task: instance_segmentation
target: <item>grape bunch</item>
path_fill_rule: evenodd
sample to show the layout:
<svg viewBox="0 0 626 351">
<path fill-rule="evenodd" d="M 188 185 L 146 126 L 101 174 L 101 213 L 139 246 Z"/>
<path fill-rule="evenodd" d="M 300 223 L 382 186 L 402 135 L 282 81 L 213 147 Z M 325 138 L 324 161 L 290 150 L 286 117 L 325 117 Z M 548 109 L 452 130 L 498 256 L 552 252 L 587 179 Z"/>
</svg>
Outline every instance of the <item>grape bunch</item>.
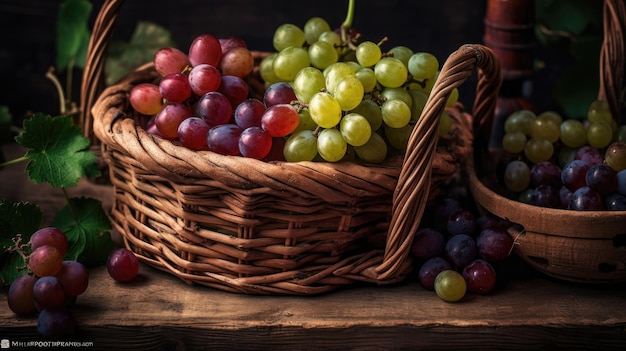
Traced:
<svg viewBox="0 0 626 351">
<path fill-rule="evenodd" d="M 515 241 L 508 231 L 509 223 L 490 214 L 479 215 L 473 206 L 466 205 L 457 199 L 449 196 L 444 196 L 430 209 L 433 213 L 423 218 L 431 218 L 431 222 L 423 219 L 420 227 L 414 236 L 411 248 L 411 255 L 419 262 L 417 276 L 419 283 L 428 290 L 434 290 L 441 299 L 450 302 L 461 300 L 467 293 L 482 294 L 490 293 L 496 287 L 496 272 L 495 263 L 503 261 L 510 256 Z"/>
<path fill-rule="evenodd" d="M 69 308 L 75 302 L 78 297 L 86 291 L 89 281 L 89 273 L 85 266 L 78 261 L 63 260 L 69 246 L 67 236 L 60 230 L 53 227 L 44 227 L 33 233 L 30 239 L 30 249 L 32 250 L 25 260 L 28 268 L 32 274 L 25 274 L 20 276 L 13 281 L 8 291 L 7 302 L 10 309 L 19 316 L 26 316 L 38 314 L 37 329 L 42 336 L 53 339 L 67 337 L 73 335 L 76 329 L 76 322 Z"/>
<path fill-rule="evenodd" d="M 386 39 L 376 42 L 365 40 L 360 41 L 360 35 L 353 29 L 340 28 L 333 30 L 325 19 L 313 16 L 302 27 L 289 23 L 280 25 L 274 32 L 273 45 L 276 50 L 260 62 L 260 74 L 264 81 L 270 84 L 288 81 L 293 89 L 301 119 L 299 125 L 287 138 L 284 148 L 285 159 L 291 162 L 316 160 L 335 162 L 347 159 L 373 163 L 382 162 L 391 151 L 404 152 L 412 129 L 420 115 L 439 72 L 439 61 L 433 54 L 426 52 L 416 52 L 405 46 L 396 46 L 385 52 L 382 47 Z M 450 116 L 444 113 L 439 126 L 440 135 L 446 134 L 451 128 Z M 447 102 L 450 106 L 458 100 L 458 90 L 454 89 Z"/>
<path fill-rule="evenodd" d="M 604 101 L 598 100 L 591 103 L 585 120 L 563 119 L 557 112 L 549 111 L 536 115 L 532 111 L 522 110 L 512 113 L 505 121 L 505 134 L 502 141 L 503 148 L 507 153 L 503 163 L 502 181 L 512 197 L 522 202 L 544 207 L 578 210 L 626 210 L 626 126 L 618 126 L 612 117 L 608 104 Z"/>
</svg>

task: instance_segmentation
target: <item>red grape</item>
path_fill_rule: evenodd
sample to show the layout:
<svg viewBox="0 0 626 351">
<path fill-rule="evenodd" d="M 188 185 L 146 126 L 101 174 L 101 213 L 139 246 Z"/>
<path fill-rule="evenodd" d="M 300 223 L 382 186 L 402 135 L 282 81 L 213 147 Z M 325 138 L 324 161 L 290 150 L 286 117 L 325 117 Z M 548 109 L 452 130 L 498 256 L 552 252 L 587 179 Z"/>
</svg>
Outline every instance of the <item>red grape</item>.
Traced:
<svg viewBox="0 0 626 351">
<path fill-rule="evenodd" d="M 192 91 L 190 86 L 189 81 L 186 75 L 179 73 L 169 74 L 162 78 L 159 84 L 159 88 L 161 96 L 166 99 L 168 103 L 180 103 L 184 102 L 191 97 Z"/>
<path fill-rule="evenodd" d="M 31 235 L 30 240 L 31 245 L 31 249 L 34 250 L 42 246 L 47 245 L 54 247 L 59 250 L 59 251 L 63 257 L 66 253 L 69 245 L 68 240 L 64 232 L 56 228 L 52 227 L 45 227 L 41 228 Z"/>
<path fill-rule="evenodd" d="M 269 153 L 268 154 L 265 159 L 265 161 L 285 161 L 284 150 L 286 139 L 281 137 L 274 137 L 272 141 L 272 146 Z"/>
<path fill-rule="evenodd" d="M 54 247 L 49 245 L 45 245 L 39 247 L 32 251 L 27 260 L 29 269 L 38 277 L 53 276 L 59 272 L 62 266 L 63 258 L 61 251 Z"/>
<path fill-rule="evenodd" d="M 260 100 L 253 98 L 249 98 L 244 101 L 238 105 L 234 112 L 234 117 L 235 123 L 243 129 L 245 129 L 254 126 L 261 127 L 261 118 L 266 110 L 265 106 Z"/>
<path fill-rule="evenodd" d="M 296 109 L 292 106 L 288 104 L 278 104 L 270 107 L 266 110 L 261 119 L 261 126 L 267 133 L 273 137 L 282 137 L 286 136 L 295 130 L 300 122 L 300 117 Z"/>
<path fill-rule="evenodd" d="M 212 151 L 224 155 L 240 155 L 239 146 L 239 138 L 244 129 L 234 124 L 221 124 L 210 129 L 207 135 L 207 147 Z"/>
<path fill-rule="evenodd" d="M 129 95 L 129 101 L 134 110 L 145 115 L 155 115 L 163 108 L 164 104 L 158 85 L 150 83 L 140 83 L 132 88 Z"/>
<path fill-rule="evenodd" d="M 574 159 L 584 161 L 590 165 L 601 163 L 605 162 L 604 161 L 603 157 L 599 149 L 593 147 L 589 145 L 584 145 L 576 151 Z"/>
<path fill-rule="evenodd" d="M 226 95 L 216 91 L 217 92 L 210 92 L 203 95 L 197 102 L 196 107 L 199 117 L 203 118 L 209 126 L 215 126 L 227 123 L 231 119 L 233 111 L 231 104 Z"/>
<path fill-rule="evenodd" d="M 489 262 L 481 259 L 477 259 L 464 268 L 462 274 L 466 282 L 468 291 L 479 294 L 486 294 L 494 289 L 496 282 L 496 274 L 495 270 Z"/>
<path fill-rule="evenodd" d="M 221 59 L 219 67 L 223 75 L 233 75 L 242 78 L 250 74 L 254 66 L 254 58 L 248 49 L 244 47 L 235 47 L 224 53 Z"/>
<path fill-rule="evenodd" d="M 231 75 L 222 75 L 221 83 L 218 91 L 222 93 L 227 97 L 231 104 L 231 106 L 234 110 L 243 101 L 248 98 L 249 91 L 249 87 L 245 81 L 242 78 Z"/>
<path fill-rule="evenodd" d="M 155 125 L 161 136 L 166 139 L 170 140 L 174 140 L 178 138 L 178 127 L 184 120 L 191 116 L 192 112 L 191 108 L 185 104 L 175 103 L 169 103 L 155 116 Z"/>
<path fill-rule="evenodd" d="M 211 127 L 203 118 L 197 117 L 189 117 L 180 123 L 178 130 L 179 139 L 182 145 L 193 150 L 208 150 L 206 138 L 208 132 Z"/>
<path fill-rule="evenodd" d="M 222 50 L 222 53 L 226 53 L 228 51 L 233 48 L 240 47 L 248 48 L 246 43 L 242 38 L 234 36 L 228 36 L 230 37 L 220 38 L 218 39 Z"/>
<path fill-rule="evenodd" d="M 596 192 L 601 196 L 605 196 L 611 194 L 617 190 L 617 181 L 616 172 L 608 165 L 603 163 L 591 165 L 587 171 L 585 179 L 587 186 Z"/>
<path fill-rule="evenodd" d="M 124 283 L 132 281 L 137 276 L 139 269 L 139 263 L 137 258 L 134 253 L 124 248 L 116 248 L 111 253 L 107 261 L 107 270 L 110 276 L 116 281 Z"/>
<path fill-rule="evenodd" d="M 266 157 L 270 152 L 272 144 L 272 137 L 265 131 L 262 128 L 253 126 L 246 129 L 241 133 L 238 145 L 241 155 L 247 157 L 258 159 L 260 160 Z"/>
<path fill-rule="evenodd" d="M 585 179 L 587 171 L 591 165 L 585 161 L 581 160 L 573 160 L 565 165 L 562 170 L 561 176 L 563 185 L 567 187 L 570 191 L 574 191 L 581 187 L 586 186 L 586 181 Z"/>
<path fill-rule="evenodd" d="M 188 56 L 193 67 L 202 64 L 209 64 L 215 67 L 218 67 L 222 56 L 222 49 L 219 41 L 215 36 L 208 34 L 203 34 L 196 37 L 191 44 L 189 49 Z"/>
<path fill-rule="evenodd" d="M 264 94 L 264 104 L 268 107 L 279 104 L 288 104 L 292 102 L 298 100 L 292 87 L 289 83 L 283 82 L 278 82 L 270 85 L 266 90 Z"/>
<path fill-rule="evenodd" d="M 477 249 L 480 256 L 484 259 L 490 262 L 502 261 L 510 255 L 514 244 L 514 240 L 506 231 L 501 229 L 489 228 L 490 229 L 485 229 L 478 234 L 476 241 Z"/>
<path fill-rule="evenodd" d="M 221 74 L 217 68 L 208 64 L 201 64 L 196 66 L 189 72 L 188 79 L 192 92 L 198 96 L 201 96 L 209 92 L 217 91 L 221 82 Z"/>
<path fill-rule="evenodd" d="M 63 261 L 61 269 L 56 276 L 63 286 L 65 294 L 72 296 L 78 296 L 85 292 L 88 286 L 89 278 L 89 274 L 85 266 L 79 262 L 75 261 Z"/>
<path fill-rule="evenodd" d="M 65 301 L 65 292 L 62 284 L 57 277 L 51 276 L 45 276 L 38 279 L 33 286 L 33 294 L 36 304 L 40 309 L 55 308 L 61 307 Z"/>
<path fill-rule="evenodd" d="M 156 52 L 153 60 L 156 71 L 160 73 L 163 77 L 169 74 L 178 73 L 182 73 L 186 67 L 191 65 L 187 55 L 178 49 L 170 47 L 165 48 L 161 48 Z"/>
<path fill-rule="evenodd" d="M 36 310 L 33 288 L 34 284 L 38 280 L 36 277 L 29 275 L 21 275 L 14 280 L 11 284 L 7 294 L 7 302 L 10 309 L 18 315 L 22 316 L 34 314 Z"/>
</svg>

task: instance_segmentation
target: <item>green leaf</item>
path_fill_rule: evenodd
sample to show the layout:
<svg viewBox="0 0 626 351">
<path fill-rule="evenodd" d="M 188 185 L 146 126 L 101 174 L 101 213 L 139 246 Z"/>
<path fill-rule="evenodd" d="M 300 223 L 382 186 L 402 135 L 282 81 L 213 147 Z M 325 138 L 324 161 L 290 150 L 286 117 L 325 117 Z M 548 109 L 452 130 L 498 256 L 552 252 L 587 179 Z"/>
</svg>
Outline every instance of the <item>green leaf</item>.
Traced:
<svg viewBox="0 0 626 351">
<path fill-rule="evenodd" d="M 130 42 L 115 41 L 110 43 L 107 54 L 107 59 L 105 63 L 106 80 L 108 84 L 113 84 L 122 77 L 136 68 L 148 62 L 152 61 L 155 53 L 160 49 L 164 47 L 175 47 L 176 45 L 170 32 L 163 27 L 151 22 L 139 21 L 132 36 Z"/>
<path fill-rule="evenodd" d="M 72 62 L 79 67 L 84 67 L 86 54 L 90 33 L 88 26 L 88 22 L 92 7 L 91 3 L 87 0 L 65 0 L 60 4 L 57 21 L 57 61 L 56 65 L 59 70 L 67 68 Z"/>
<path fill-rule="evenodd" d="M 13 280 L 27 271 L 26 269 L 19 269 L 25 266 L 22 256 L 16 252 L 7 252 L 6 248 L 14 245 L 13 239 L 20 233 L 22 237 L 22 243 L 26 243 L 30 240 L 30 236 L 40 227 L 43 219 L 43 214 L 39 206 L 31 203 L 23 202 L 16 203 L 5 199 L 0 199 L 0 227 L 2 230 L 0 233 L 0 281 L 4 284 L 10 284 Z"/>
<path fill-rule="evenodd" d="M 60 210 L 54 219 L 53 226 L 65 232 L 69 242 L 69 248 L 65 258 L 69 260 L 77 260 L 88 266 L 91 266 L 104 263 L 114 245 L 109 232 L 112 227 L 111 223 L 107 215 L 104 211 L 101 202 L 96 199 L 80 197 L 82 198 L 70 198 L 67 206 Z"/>
<path fill-rule="evenodd" d="M 16 138 L 16 142 L 29 149 L 26 156 L 30 161 L 26 169 L 31 180 L 37 183 L 47 182 L 54 187 L 74 187 L 82 177 L 97 177 L 100 173 L 97 163 L 97 156 L 89 150 L 90 143 L 88 139 L 83 136 L 79 127 L 73 124 L 72 118 L 68 116 L 53 117 L 38 113 L 30 119 L 24 121 L 24 132 Z"/>
</svg>

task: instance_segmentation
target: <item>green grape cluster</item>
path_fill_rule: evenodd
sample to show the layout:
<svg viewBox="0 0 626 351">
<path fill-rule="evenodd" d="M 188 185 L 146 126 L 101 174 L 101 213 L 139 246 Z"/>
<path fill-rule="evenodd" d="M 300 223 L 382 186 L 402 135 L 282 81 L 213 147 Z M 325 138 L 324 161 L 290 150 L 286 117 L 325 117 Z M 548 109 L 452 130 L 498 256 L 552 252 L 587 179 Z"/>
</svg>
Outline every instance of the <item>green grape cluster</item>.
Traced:
<svg viewBox="0 0 626 351">
<path fill-rule="evenodd" d="M 260 76 L 269 85 L 285 81 L 291 85 L 297 98 L 294 104 L 299 106 L 301 121 L 299 127 L 285 140 L 284 155 L 287 161 L 319 161 L 334 162 L 348 159 L 380 164 L 391 153 L 404 153 L 413 127 L 419 118 L 439 72 L 439 61 L 433 54 L 426 52 L 416 52 L 405 46 L 397 46 L 383 51 L 384 40 L 377 42 L 361 39 L 353 30 L 334 31 L 326 20 L 320 17 L 312 17 L 301 27 L 288 23 L 280 25 L 275 31 L 272 42 L 275 50 L 260 63 Z M 439 135 L 445 135 L 450 131 L 452 124 L 449 114 L 445 113 L 440 118 Z M 446 103 L 451 107 L 458 99 L 458 90 L 454 89 Z"/>
</svg>

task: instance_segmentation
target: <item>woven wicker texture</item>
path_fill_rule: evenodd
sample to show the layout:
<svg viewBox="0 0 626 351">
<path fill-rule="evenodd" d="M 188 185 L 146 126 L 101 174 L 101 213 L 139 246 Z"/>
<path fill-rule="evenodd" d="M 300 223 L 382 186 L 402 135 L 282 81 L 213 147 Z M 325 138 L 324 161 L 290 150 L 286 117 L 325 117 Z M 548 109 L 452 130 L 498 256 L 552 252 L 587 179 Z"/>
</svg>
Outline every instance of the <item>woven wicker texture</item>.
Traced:
<svg viewBox="0 0 626 351">
<path fill-rule="evenodd" d="M 438 139 L 438 122 L 450 92 L 478 70 L 479 78 L 474 112 L 493 116 L 497 92 L 501 83 L 499 63 L 488 48 L 478 45 L 464 45 L 447 59 L 420 119 L 411 136 L 406 157 L 392 157 L 378 166 L 349 162 L 335 163 L 313 162 L 265 162 L 241 157 L 225 156 L 206 151 L 193 151 L 146 133 L 143 129 L 146 117 L 139 115 L 128 106 L 128 94 L 134 85 L 159 79 L 151 64 L 141 67 L 99 94 L 90 112 L 82 118 L 93 121 L 93 133 L 101 144 L 103 157 L 109 166 L 115 199 L 112 217 L 116 229 L 122 233 L 126 246 L 146 263 L 176 275 L 185 281 L 234 292 L 256 294 L 317 294 L 358 282 L 389 284 L 403 281 L 413 268 L 408 249 L 428 201 L 436 195 L 439 186 L 455 173 L 460 162 L 469 158 L 472 141 L 471 117 L 460 105 L 448 110 L 454 119 L 452 135 Z M 103 50 L 105 41 L 119 7 L 111 4 L 120 1 L 109 0 L 103 8 L 95 28 L 102 28 L 102 33 L 94 31 L 91 50 Z M 87 99 L 98 90 L 92 87 L 83 91 Z M 94 86 L 100 78 L 86 73 Z M 93 70 L 102 69 L 102 65 L 93 64 Z"/>
<path fill-rule="evenodd" d="M 479 178 L 475 165 L 482 165 L 481 155 L 477 155 L 476 162 L 468 162 L 468 169 L 470 189 L 477 203 L 489 212 L 523 226 L 525 230 L 517 236 L 515 251 L 524 261 L 539 271 L 562 280 L 585 283 L 613 283 L 626 281 L 626 211 L 576 211 L 537 207 L 508 199 L 496 193 L 492 177 Z M 600 57 L 600 90 L 597 98 L 609 101 L 615 121 L 623 121 L 624 97 L 625 36 L 626 10 L 623 0 L 604 0 L 604 39 Z M 480 119 L 481 115 L 475 113 L 474 117 Z"/>
</svg>

